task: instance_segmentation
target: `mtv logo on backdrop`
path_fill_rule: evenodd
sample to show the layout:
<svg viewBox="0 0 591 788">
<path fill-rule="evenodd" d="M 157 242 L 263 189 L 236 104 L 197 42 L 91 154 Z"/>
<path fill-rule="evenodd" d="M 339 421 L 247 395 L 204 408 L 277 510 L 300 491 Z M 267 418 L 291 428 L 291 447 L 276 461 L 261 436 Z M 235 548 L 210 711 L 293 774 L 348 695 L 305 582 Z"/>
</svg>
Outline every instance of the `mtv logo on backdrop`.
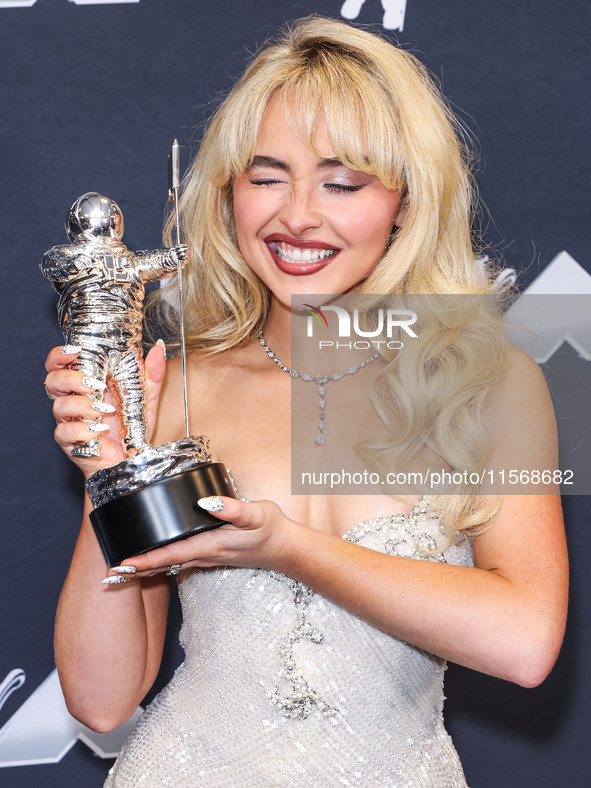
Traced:
<svg viewBox="0 0 591 788">
<path fill-rule="evenodd" d="M 554 258 L 508 310 L 506 316 L 512 342 L 527 352 L 540 364 L 546 364 L 564 345 L 568 345 L 584 360 L 591 361 L 591 323 L 589 319 L 589 304 L 591 292 L 591 275 L 564 250 Z"/>
<path fill-rule="evenodd" d="M 123 743 L 134 729 L 144 709 L 138 707 L 130 719 L 110 733 L 97 733 L 76 720 L 67 710 L 56 669 L 50 674 L 10 718 L 0 730 L 0 768 L 52 763 L 58 763 L 77 742 L 81 741 L 100 758 L 116 758 Z M 9 673 L 0 686 L 0 709 L 12 693 L 25 683 L 25 673 L 20 668 Z"/>
<path fill-rule="evenodd" d="M 134 3 L 139 3 L 141 0 L 69 0 L 67 1 L 79 5 L 88 5 L 111 4 Z M 0 0 L 0 9 L 5 8 L 30 7 L 36 4 L 40 0 Z"/>
<path fill-rule="evenodd" d="M 381 0 L 381 4 L 384 12 L 382 24 L 385 29 L 402 31 L 403 29 L 407 0 Z M 345 0 L 340 11 L 342 17 L 349 20 L 357 19 L 366 0 Z"/>
<path fill-rule="evenodd" d="M 383 18 L 382 23 L 384 28 L 390 30 L 403 30 L 407 0 L 381 0 L 383 11 Z M 366 0 L 345 0 L 340 11 L 341 16 L 349 20 L 357 19 Z M 77 5 L 97 5 L 110 4 L 139 3 L 141 0 L 67 0 Z M 6 8 L 31 7 L 41 0 L 0 0 L 0 9 Z"/>
</svg>

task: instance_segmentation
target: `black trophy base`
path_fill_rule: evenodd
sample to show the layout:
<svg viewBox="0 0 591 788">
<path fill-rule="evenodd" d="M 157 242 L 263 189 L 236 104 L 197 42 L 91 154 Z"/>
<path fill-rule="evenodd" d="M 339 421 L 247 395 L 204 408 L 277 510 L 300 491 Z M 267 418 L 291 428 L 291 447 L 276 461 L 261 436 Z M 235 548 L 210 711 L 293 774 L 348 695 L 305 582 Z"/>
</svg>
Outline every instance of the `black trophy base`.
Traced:
<svg viewBox="0 0 591 788">
<path fill-rule="evenodd" d="M 186 471 L 150 484 L 99 506 L 90 514 L 90 519 L 109 568 L 118 565 L 126 559 L 198 533 L 218 527 L 225 523 L 200 507 L 197 502 L 200 498 L 215 495 L 237 497 L 234 488 L 224 463 L 216 462 L 201 465 L 193 470 Z"/>
</svg>

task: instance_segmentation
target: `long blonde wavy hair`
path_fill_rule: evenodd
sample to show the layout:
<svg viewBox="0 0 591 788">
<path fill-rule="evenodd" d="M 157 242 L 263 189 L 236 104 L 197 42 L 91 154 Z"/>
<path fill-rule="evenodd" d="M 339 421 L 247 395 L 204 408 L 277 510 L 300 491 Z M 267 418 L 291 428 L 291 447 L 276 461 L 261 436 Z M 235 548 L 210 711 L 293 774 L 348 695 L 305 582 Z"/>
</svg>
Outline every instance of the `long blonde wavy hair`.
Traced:
<svg viewBox="0 0 591 788">
<path fill-rule="evenodd" d="M 197 155 L 183 181 L 179 205 L 181 237 L 191 246 L 191 260 L 184 273 L 186 347 L 216 353 L 247 343 L 266 322 L 271 294 L 244 260 L 237 245 L 233 211 L 233 183 L 250 165 L 269 100 L 280 101 L 293 133 L 316 154 L 315 133 L 321 120 L 327 123 L 334 156 L 353 169 L 373 174 L 389 189 L 400 191 L 402 224 L 394 229 L 386 254 L 357 289 L 362 294 L 489 294 L 493 289 L 490 273 L 474 263 L 479 253 L 473 232 L 475 190 L 470 170 L 471 154 L 468 138 L 425 68 L 414 56 L 373 33 L 330 19 L 314 16 L 293 23 L 260 50 L 211 119 Z M 405 427 L 405 452 L 417 436 L 429 432 L 426 441 L 451 467 L 462 467 L 468 446 L 480 457 L 487 448 L 483 403 L 489 392 L 502 379 L 507 365 L 507 345 L 498 326 L 497 315 L 486 306 L 486 299 L 462 340 L 433 343 L 439 328 L 435 324 L 415 352 L 422 363 L 412 380 L 427 393 L 421 408 L 399 389 L 397 360 L 390 360 L 382 369 L 373 387 L 374 404 L 388 427 L 387 407 L 394 406 Z M 448 495 L 439 497 L 451 535 L 460 530 L 476 530 L 491 519 L 495 507 L 475 507 L 473 495 Z M 398 451 L 382 441 L 380 445 L 363 449 L 375 468 L 386 470 Z M 433 415 L 444 412 L 454 426 L 454 438 Z M 442 369 L 456 384 L 453 391 L 442 383 Z M 163 314 L 174 297 L 166 296 L 159 301 Z M 172 240 L 172 217 L 165 232 L 167 242 Z M 168 317 L 174 324 L 176 311 L 169 308 Z M 488 347 L 486 359 L 481 354 L 483 342 Z"/>
</svg>

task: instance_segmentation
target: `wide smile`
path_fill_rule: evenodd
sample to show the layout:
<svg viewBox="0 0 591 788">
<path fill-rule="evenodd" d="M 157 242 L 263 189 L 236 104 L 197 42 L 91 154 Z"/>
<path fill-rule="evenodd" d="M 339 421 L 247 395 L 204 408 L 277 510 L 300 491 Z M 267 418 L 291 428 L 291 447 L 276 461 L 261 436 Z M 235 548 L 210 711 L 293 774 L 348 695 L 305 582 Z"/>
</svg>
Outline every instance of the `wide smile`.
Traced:
<svg viewBox="0 0 591 788">
<path fill-rule="evenodd" d="M 280 270 L 291 275 L 309 275 L 315 273 L 328 265 L 338 254 L 340 250 L 320 242 L 313 241 L 299 242 L 294 239 L 289 239 L 285 236 L 274 235 L 264 239 L 274 261 Z"/>
</svg>

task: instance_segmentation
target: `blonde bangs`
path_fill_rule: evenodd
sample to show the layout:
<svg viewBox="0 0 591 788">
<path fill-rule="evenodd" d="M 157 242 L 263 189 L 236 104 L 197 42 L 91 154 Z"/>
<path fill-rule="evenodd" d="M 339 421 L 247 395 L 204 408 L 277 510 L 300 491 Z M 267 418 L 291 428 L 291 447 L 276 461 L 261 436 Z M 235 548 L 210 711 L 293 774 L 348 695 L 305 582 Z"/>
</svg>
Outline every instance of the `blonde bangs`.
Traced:
<svg viewBox="0 0 591 788">
<path fill-rule="evenodd" d="M 352 169 L 364 172 L 376 177 L 390 190 L 401 189 L 404 181 L 401 157 L 396 154 L 400 149 L 395 108 L 378 83 L 355 62 L 343 58 L 339 61 L 315 62 L 313 67 L 296 75 L 279 89 L 278 94 L 287 123 L 300 141 L 319 157 L 326 157 L 327 153 L 317 147 L 316 138 L 319 125 L 326 122 L 332 149 L 331 154 Z"/>
<path fill-rule="evenodd" d="M 308 48 L 294 49 L 292 41 L 288 40 L 269 47 L 255 59 L 224 103 L 223 110 L 213 120 L 207 135 L 216 149 L 209 178 L 216 188 L 223 188 L 239 175 L 245 172 L 253 158 L 260 131 L 269 102 L 274 98 L 281 104 L 287 123 L 299 140 L 317 155 L 326 157 L 326 152 L 317 149 L 316 136 L 319 125 L 326 121 L 334 156 L 351 168 L 376 176 L 389 189 L 401 189 L 404 184 L 402 144 L 399 133 L 399 115 L 395 98 L 385 85 L 383 75 L 375 74 L 360 51 L 317 47 L 312 54 Z M 380 46 L 391 46 L 380 41 Z"/>
</svg>

